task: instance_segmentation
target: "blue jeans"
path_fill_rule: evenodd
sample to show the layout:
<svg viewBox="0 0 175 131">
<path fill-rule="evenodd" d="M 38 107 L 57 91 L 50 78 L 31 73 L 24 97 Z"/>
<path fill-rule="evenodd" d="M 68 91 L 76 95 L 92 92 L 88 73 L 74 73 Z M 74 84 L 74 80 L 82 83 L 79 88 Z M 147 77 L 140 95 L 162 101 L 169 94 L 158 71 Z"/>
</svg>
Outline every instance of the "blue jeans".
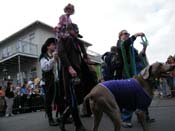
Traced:
<svg viewBox="0 0 175 131">
<path fill-rule="evenodd" d="M 173 85 L 175 89 L 175 77 L 173 77 Z"/>
<path fill-rule="evenodd" d="M 133 113 L 134 112 L 126 109 L 122 109 L 121 114 L 122 123 L 123 122 L 131 122 L 132 117 Z"/>
</svg>

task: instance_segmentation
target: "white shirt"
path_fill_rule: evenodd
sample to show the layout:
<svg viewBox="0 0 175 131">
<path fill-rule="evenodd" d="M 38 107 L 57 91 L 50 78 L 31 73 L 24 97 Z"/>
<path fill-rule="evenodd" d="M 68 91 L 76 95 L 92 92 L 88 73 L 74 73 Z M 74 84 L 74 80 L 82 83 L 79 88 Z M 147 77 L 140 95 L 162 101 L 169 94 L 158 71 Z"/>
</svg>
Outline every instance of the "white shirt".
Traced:
<svg viewBox="0 0 175 131">
<path fill-rule="evenodd" d="M 27 85 L 31 87 L 33 90 L 34 87 L 34 85 L 33 81 L 29 80 L 31 81 L 28 81 Z"/>
<path fill-rule="evenodd" d="M 48 71 L 52 70 L 54 67 L 55 66 L 59 66 L 59 70 L 60 68 L 60 61 L 59 64 L 55 63 L 54 58 L 49 59 L 49 60 L 43 57 L 44 58 L 41 58 L 40 62 L 41 68 L 42 70 L 47 72 Z M 58 70 L 56 70 L 55 75 L 56 80 L 60 80 L 59 79 L 58 72 L 59 74 Z M 40 82 L 40 86 L 45 85 L 45 83 L 42 79 Z"/>
<path fill-rule="evenodd" d="M 49 60 L 43 57 L 42 59 L 41 57 L 40 64 L 42 70 L 47 72 L 48 71 L 52 70 L 54 65 L 54 58 L 49 59 Z M 42 79 L 40 82 L 40 86 L 45 85 L 45 83 Z"/>
<path fill-rule="evenodd" d="M 48 71 L 52 70 L 54 65 L 54 58 L 52 58 L 48 60 L 47 59 L 43 57 L 44 58 L 41 58 L 40 62 L 41 68 L 42 70 L 47 72 Z"/>
</svg>

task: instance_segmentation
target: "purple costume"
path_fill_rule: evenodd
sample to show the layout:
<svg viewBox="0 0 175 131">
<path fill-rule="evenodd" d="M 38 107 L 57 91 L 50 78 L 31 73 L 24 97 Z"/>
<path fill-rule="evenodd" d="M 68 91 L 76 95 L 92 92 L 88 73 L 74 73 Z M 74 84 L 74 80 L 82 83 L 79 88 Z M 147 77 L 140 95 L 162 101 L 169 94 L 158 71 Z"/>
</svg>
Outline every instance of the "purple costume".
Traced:
<svg viewBox="0 0 175 131">
<path fill-rule="evenodd" d="M 145 92 L 141 86 L 135 79 L 131 78 L 132 79 L 122 80 L 112 80 L 103 82 L 100 84 L 104 86 L 108 89 L 109 89 L 114 96 L 118 105 L 119 105 L 120 109 L 124 109 L 123 108 L 130 110 L 134 110 L 139 109 L 145 111 L 149 106 L 152 100 L 152 98 Z"/>
</svg>

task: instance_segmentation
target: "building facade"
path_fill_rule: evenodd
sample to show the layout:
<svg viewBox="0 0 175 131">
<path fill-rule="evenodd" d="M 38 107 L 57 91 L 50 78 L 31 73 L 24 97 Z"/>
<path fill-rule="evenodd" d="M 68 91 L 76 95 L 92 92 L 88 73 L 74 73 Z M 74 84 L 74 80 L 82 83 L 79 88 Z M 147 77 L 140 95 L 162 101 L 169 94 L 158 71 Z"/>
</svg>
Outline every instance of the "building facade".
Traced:
<svg viewBox="0 0 175 131">
<path fill-rule="evenodd" d="M 53 27 L 50 26 L 44 23 L 39 21 L 36 21 L 5 39 L 0 42 L 0 73 L 1 71 L 0 75 L 0 85 L 3 85 L 5 80 L 10 79 L 12 79 L 15 85 L 19 84 L 20 86 L 25 80 L 29 80 L 31 78 L 37 77 L 41 78 L 41 71 L 39 63 L 38 58 L 39 57 L 41 48 L 46 39 L 50 37 L 55 37 L 55 35 L 53 31 Z M 91 52 L 89 56 L 92 60 L 93 61 L 100 64 L 101 62 L 100 55 L 96 53 L 95 54 Z M 85 47 L 91 46 L 92 45 L 87 42 L 85 42 Z"/>
</svg>

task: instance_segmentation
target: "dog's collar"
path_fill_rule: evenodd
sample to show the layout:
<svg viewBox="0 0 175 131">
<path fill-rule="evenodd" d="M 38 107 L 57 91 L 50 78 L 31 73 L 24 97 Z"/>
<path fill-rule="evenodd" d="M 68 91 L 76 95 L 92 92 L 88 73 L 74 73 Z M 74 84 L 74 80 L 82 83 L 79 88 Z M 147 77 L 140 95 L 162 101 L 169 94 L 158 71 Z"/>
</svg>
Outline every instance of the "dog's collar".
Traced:
<svg viewBox="0 0 175 131">
<path fill-rule="evenodd" d="M 142 75 L 138 75 L 133 78 L 136 79 L 138 81 L 142 88 L 148 96 L 152 99 L 153 98 L 152 85 L 149 83 L 153 83 L 151 81 L 153 80 L 145 79 L 147 80 L 143 79 Z M 149 87 L 151 87 L 151 90 L 149 90 Z M 144 88 L 145 87 L 147 88 Z"/>
</svg>

